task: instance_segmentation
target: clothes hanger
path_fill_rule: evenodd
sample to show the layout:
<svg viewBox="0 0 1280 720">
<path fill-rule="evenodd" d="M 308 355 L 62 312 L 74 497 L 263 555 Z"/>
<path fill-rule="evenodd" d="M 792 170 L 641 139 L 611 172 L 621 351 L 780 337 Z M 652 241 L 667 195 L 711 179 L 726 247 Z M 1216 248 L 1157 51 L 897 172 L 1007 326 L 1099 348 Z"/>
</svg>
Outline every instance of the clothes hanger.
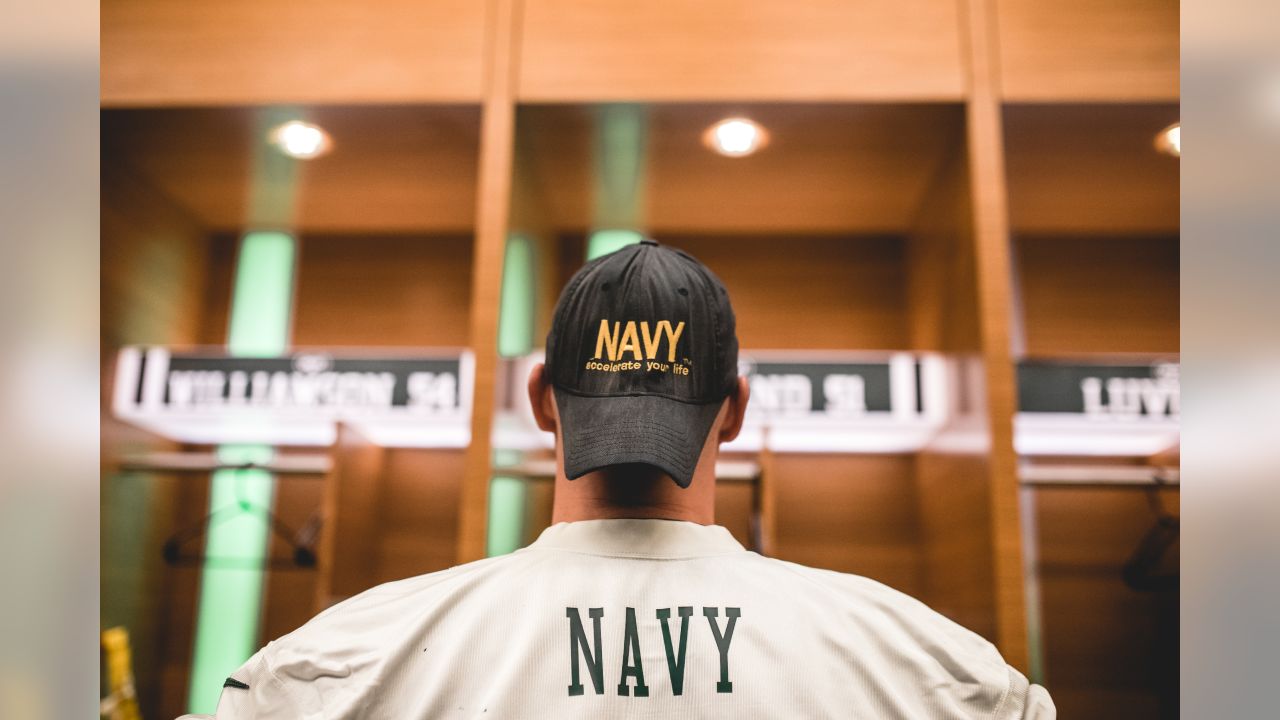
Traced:
<svg viewBox="0 0 1280 720">
<path fill-rule="evenodd" d="M 1179 542 L 1179 518 L 1168 513 L 1164 508 L 1159 495 L 1160 488 L 1167 484 L 1163 476 L 1157 472 L 1153 477 L 1154 484 L 1146 490 L 1148 503 L 1155 517 L 1155 523 L 1142 539 L 1122 568 L 1122 576 L 1128 587 L 1141 592 L 1164 592 L 1177 590 L 1179 586 L 1179 576 L 1177 572 L 1160 571 L 1165 557 Z"/>
<path fill-rule="evenodd" d="M 311 516 L 305 525 L 295 532 L 268 508 L 258 505 L 240 495 L 240 484 L 236 484 L 236 502 L 214 510 L 192 526 L 178 531 L 165 541 L 162 551 L 166 563 L 177 566 L 197 564 L 220 569 L 284 569 L 313 568 L 316 564 L 315 545 L 323 519 L 318 514 Z M 281 538 L 289 547 L 289 556 L 277 555 L 262 559 L 208 556 L 202 553 L 184 552 L 184 546 L 206 534 L 208 529 L 245 513 L 254 513 L 265 519 L 273 536 Z"/>
</svg>

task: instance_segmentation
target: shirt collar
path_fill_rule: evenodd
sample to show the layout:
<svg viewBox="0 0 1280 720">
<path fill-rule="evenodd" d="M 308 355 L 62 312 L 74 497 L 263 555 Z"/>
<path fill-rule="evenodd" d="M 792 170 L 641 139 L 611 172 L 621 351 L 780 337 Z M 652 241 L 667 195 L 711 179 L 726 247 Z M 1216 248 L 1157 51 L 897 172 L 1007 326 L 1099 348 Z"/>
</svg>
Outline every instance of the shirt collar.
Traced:
<svg viewBox="0 0 1280 720">
<path fill-rule="evenodd" d="M 722 526 L 706 526 L 684 521 L 653 519 L 601 519 L 556 524 L 544 530 L 535 542 L 529 546 L 533 549 L 557 549 L 592 555 L 662 559 L 683 559 L 725 554 L 744 551 L 743 546 Z"/>
</svg>

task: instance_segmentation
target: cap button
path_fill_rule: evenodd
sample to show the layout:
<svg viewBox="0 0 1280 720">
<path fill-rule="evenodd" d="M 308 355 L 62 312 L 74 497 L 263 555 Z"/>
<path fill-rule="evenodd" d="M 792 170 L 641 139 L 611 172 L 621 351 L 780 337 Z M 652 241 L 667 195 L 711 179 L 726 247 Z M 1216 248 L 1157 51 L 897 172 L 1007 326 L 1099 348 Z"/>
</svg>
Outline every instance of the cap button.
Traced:
<svg viewBox="0 0 1280 720">
<path fill-rule="evenodd" d="M 641 239 L 640 244 L 645 245 L 657 246 L 659 243 L 653 238 L 646 237 Z"/>
</svg>

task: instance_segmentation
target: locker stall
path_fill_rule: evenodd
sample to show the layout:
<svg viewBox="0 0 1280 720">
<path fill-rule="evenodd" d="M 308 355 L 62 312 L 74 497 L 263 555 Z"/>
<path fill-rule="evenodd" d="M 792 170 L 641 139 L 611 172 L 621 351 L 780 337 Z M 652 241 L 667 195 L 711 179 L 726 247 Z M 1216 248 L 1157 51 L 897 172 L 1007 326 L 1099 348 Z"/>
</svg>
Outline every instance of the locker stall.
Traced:
<svg viewBox="0 0 1280 720">
<path fill-rule="evenodd" d="M 1178 222 L 1178 160 L 1155 147 L 1163 130 L 1177 120 L 1177 105 L 1153 103 L 1130 105 L 1012 105 L 1005 108 L 1017 319 L 1021 327 L 1019 371 L 1023 387 L 1016 436 L 1024 484 L 1023 523 L 1031 561 L 1028 583 L 1039 614 L 1032 630 L 1035 659 L 1063 715 L 1175 716 L 1177 712 L 1178 602 L 1177 590 L 1179 269 Z M 1080 407 L 1045 397 L 1057 387 Z"/>
<path fill-rule="evenodd" d="M 141 687 L 143 710 L 173 715 L 187 707 L 203 569 L 212 556 L 205 533 L 222 521 L 210 513 L 211 477 L 229 469 L 213 439 L 172 421 L 123 414 L 112 398 L 127 375 L 120 367 L 133 348 L 164 348 L 167 354 L 226 356 L 243 238 L 257 231 L 286 232 L 295 242 L 286 292 L 289 353 L 379 358 L 465 351 L 468 341 L 480 108 L 461 105 L 193 107 L 107 110 L 103 114 L 104 411 L 104 476 L 103 480 L 104 622 L 131 627 L 137 674 L 158 679 Z M 251 645 L 288 633 L 324 607 L 379 583 L 449 567 L 454 561 L 463 442 L 440 448 L 418 438 L 373 439 L 358 425 L 333 425 L 319 436 L 270 443 L 272 486 L 254 510 L 280 527 L 268 536 L 258 624 Z M 331 150 L 306 163 L 285 157 L 263 141 L 275 126 L 302 119 L 327 131 Z M 250 303 L 249 314 L 269 311 Z M 299 563 L 298 548 L 313 558 Z"/>
</svg>

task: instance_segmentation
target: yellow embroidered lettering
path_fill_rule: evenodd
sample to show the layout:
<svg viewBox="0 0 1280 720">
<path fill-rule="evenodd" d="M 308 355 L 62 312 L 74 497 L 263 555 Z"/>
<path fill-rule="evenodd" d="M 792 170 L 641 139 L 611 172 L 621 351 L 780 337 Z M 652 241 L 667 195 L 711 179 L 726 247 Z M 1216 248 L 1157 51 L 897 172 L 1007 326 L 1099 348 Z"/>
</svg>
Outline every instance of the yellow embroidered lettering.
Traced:
<svg viewBox="0 0 1280 720">
<path fill-rule="evenodd" d="M 641 333 L 644 341 L 645 357 L 649 359 L 656 358 L 659 344 L 661 337 L 661 332 L 657 327 L 651 336 L 650 331 L 649 323 L 643 320 L 640 324 Z M 659 328 L 661 327 L 661 323 L 659 323 Z"/>
<path fill-rule="evenodd" d="M 679 322 L 673 331 L 669 321 L 664 320 L 659 322 L 658 327 L 659 332 L 665 330 L 669 339 L 668 356 L 669 354 L 669 362 L 675 362 L 677 344 L 685 326 L 683 321 Z"/>
<path fill-rule="evenodd" d="M 619 323 L 615 321 L 612 333 L 611 334 L 607 319 L 602 319 L 600 326 L 595 354 L 596 359 L 602 357 L 602 351 L 608 349 L 608 358 L 611 362 L 617 359 L 618 343 L 618 331 Z"/>
<path fill-rule="evenodd" d="M 641 353 L 640 341 L 637 332 L 635 321 L 628 321 L 623 332 L 617 351 L 619 356 L 624 354 L 629 351 L 632 353 L 636 361 L 641 361 L 644 359 Z"/>
</svg>

